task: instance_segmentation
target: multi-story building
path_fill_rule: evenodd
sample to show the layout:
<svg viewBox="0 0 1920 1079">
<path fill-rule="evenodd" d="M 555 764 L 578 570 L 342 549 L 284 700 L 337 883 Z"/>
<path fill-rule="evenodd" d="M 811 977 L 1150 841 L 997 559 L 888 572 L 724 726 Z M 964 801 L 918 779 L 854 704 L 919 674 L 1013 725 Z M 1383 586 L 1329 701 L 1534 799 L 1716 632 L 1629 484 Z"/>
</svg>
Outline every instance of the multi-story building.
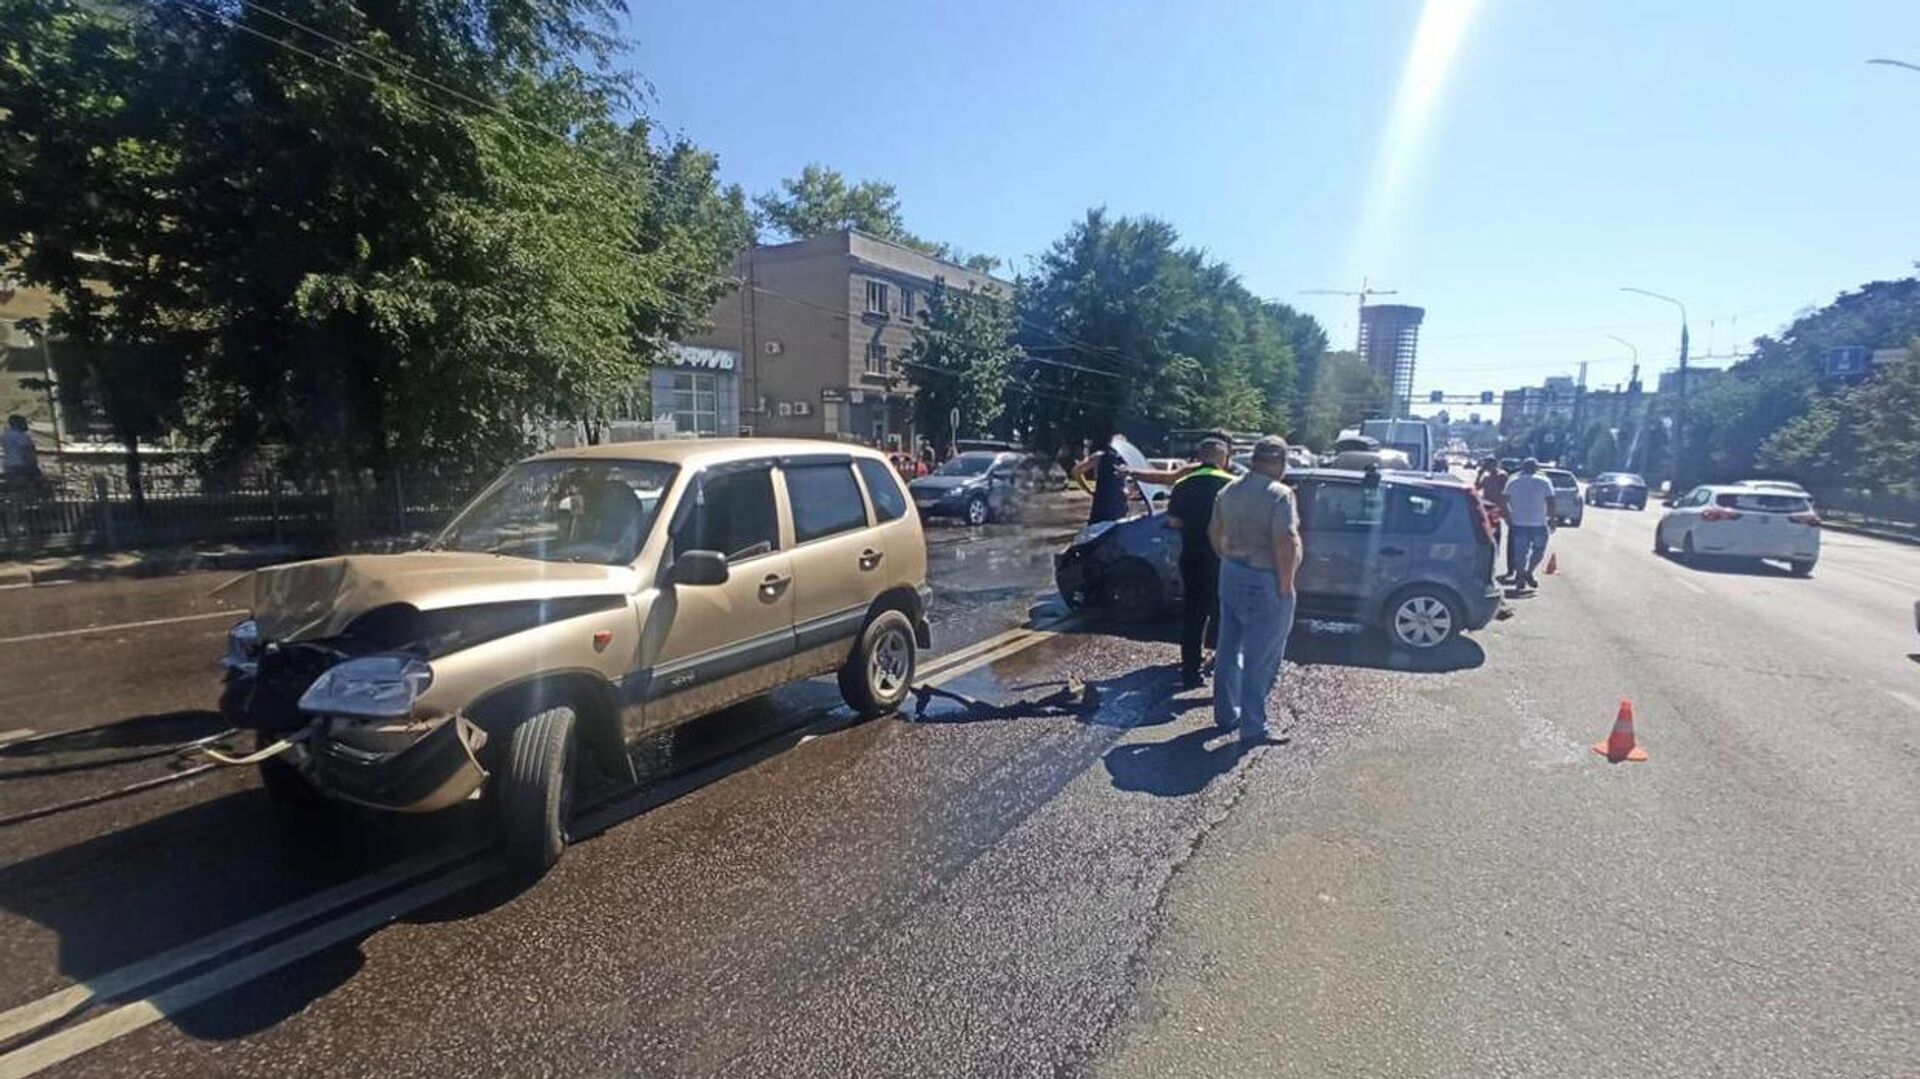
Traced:
<svg viewBox="0 0 1920 1079">
<path fill-rule="evenodd" d="M 857 231 L 843 231 L 790 243 L 750 248 L 738 257 L 733 273 L 741 284 L 714 304 L 711 331 L 688 338 L 696 354 L 738 357 L 731 367 L 717 358 L 699 368 L 671 368 L 672 387 L 663 397 L 657 371 L 653 397 L 656 427 L 666 415 L 680 416 L 683 401 L 716 403 L 693 418 L 696 432 L 861 439 L 910 446 L 913 440 L 912 387 L 901 364 L 936 287 L 1011 292 L 1008 282 Z M 675 418 L 674 434 L 689 431 Z M 702 427 L 711 412 L 715 431 Z"/>
<path fill-rule="evenodd" d="M 1392 416 L 1409 416 L 1415 370 L 1419 328 L 1424 316 L 1424 309 L 1416 306 L 1387 304 L 1361 306 L 1358 346 L 1360 359 L 1389 386 L 1388 407 Z"/>
<path fill-rule="evenodd" d="M 1505 391 L 1501 400 L 1500 432 L 1505 435 L 1557 420 L 1571 422 L 1578 390 L 1572 378 L 1565 376 L 1551 376 L 1539 386 L 1522 387 Z"/>
<path fill-rule="evenodd" d="M 1689 392 L 1696 391 L 1726 375 L 1726 369 L 1690 365 L 1687 371 L 1686 385 Z M 1657 383 L 1657 393 L 1664 396 L 1678 394 L 1681 383 L 1679 368 L 1674 368 L 1660 372 Z"/>
</svg>

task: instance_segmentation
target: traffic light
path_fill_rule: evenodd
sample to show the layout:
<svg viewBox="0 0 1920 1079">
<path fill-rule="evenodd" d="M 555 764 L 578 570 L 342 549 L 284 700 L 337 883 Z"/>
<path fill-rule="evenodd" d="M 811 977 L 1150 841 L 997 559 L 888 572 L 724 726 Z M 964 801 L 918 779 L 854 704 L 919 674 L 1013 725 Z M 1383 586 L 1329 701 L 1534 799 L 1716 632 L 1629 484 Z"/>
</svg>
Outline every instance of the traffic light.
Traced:
<svg viewBox="0 0 1920 1079">
<path fill-rule="evenodd" d="M 1431 390 L 1429 396 L 1429 402 L 1435 404 L 1439 404 L 1444 402 L 1444 393 L 1440 390 Z"/>
</svg>

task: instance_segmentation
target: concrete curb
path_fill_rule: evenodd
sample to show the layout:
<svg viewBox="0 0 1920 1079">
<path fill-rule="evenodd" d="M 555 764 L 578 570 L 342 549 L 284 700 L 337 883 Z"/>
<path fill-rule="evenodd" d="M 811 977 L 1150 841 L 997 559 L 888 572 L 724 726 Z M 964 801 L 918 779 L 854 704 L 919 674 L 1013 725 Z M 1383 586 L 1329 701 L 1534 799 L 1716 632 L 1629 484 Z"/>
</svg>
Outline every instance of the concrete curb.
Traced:
<svg viewBox="0 0 1920 1079">
<path fill-rule="evenodd" d="M 229 569 L 239 571 L 314 555 L 294 546 L 271 546 L 256 548 L 205 550 L 171 550 L 151 552 L 123 552 L 99 556 L 44 560 L 0 566 L 0 585 L 38 585 L 47 583 L 161 576 L 201 570 Z"/>
<path fill-rule="evenodd" d="M 1920 537 L 1913 534 L 1878 529 L 1823 517 L 1821 524 L 1821 529 L 1879 539 L 1912 546 L 1920 546 Z"/>
</svg>

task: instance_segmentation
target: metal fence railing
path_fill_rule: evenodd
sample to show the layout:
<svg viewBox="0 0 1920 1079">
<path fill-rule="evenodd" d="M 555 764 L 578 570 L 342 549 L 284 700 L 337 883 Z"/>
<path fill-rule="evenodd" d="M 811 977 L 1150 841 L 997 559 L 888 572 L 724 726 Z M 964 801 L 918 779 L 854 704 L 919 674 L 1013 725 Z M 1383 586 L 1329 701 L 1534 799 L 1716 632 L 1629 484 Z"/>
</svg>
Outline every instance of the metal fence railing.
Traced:
<svg viewBox="0 0 1920 1079">
<path fill-rule="evenodd" d="M 214 480 L 179 466 L 152 470 L 143 476 L 143 497 L 136 502 L 123 474 L 95 470 L 32 483 L 12 482 L 0 489 L 0 557 L 15 558 L 52 554 L 218 543 L 290 543 L 318 550 L 342 549 L 374 539 L 412 535 L 438 528 L 488 477 L 396 473 L 383 476 L 343 475 L 297 483 L 270 470 Z"/>
<path fill-rule="evenodd" d="M 1815 501 L 1821 516 L 1874 529 L 1920 537 L 1920 499 L 1887 494 L 1844 491 L 1817 492 Z"/>
</svg>

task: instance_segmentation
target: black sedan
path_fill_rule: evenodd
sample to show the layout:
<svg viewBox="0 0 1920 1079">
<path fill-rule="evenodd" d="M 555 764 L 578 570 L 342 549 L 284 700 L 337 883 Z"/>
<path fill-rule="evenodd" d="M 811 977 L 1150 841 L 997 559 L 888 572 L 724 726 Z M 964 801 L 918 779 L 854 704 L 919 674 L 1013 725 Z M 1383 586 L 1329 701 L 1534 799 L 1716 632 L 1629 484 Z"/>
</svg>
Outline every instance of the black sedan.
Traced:
<svg viewBox="0 0 1920 1079">
<path fill-rule="evenodd" d="M 930 475 L 912 481 L 909 485 L 910 496 L 923 517 L 955 517 L 973 525 L 985 524 L 996 516 L 1005 516 L 1013 501 L 1021 458 L 1018 452 L 973 451 L 959 454 L 943 464 Z"/>
<path fill-rule="evenodd" d="M 1610 505 L 1643 510 L 1647 504 L 1648 488 L 1645 479 L 1638 475 L 1624 472 L 1611 472 L 1601 474 L 1587 484 L 1585 495 L 1586 504 L 1595 506 Z"/>
</svg>

